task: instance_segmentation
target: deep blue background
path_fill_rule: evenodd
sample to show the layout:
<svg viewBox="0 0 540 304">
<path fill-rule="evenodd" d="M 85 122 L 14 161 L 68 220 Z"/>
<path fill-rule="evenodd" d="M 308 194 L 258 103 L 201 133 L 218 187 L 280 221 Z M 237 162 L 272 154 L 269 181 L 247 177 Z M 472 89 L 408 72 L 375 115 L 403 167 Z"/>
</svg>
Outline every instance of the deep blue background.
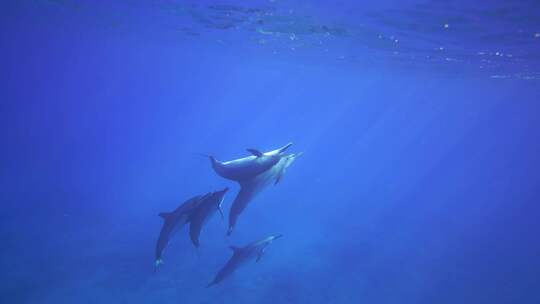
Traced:
<svg viewBox="0 0 540 304">
<path fill-rule="evenodd" d="M 540 244 L 539 239 L 540 123 L 539 40 L 533 37 L 540 25 L 533 14 L 521 44 L 502 33 L 489 41 L 477 40 L 467 31 L 431 39 L 455 47 L 457 61 L 416 62 L 408 55 L 418 53 L 426 43 L 364 16 L 387 14 L 396 24 L 422 31 L 424 25 L 436 28 L 452 19 L 451 28 L 473 24 L 479 31 L 498 31 L 497 24 L 468 23 L 457 17 L 500 10 L 497 1 L 473 8 L 457 2 L 455 14 L 436 24 L 418 14 L 400 23 L 396 12 L 411 12 L 421 1 L 384 1 L 366 6 L 353 1 L 328 4 L 288 1 L 235 3 L 240 6 L 273 5 L 280 11 L 314 15 L 318 21 L 338 20 L 354 26 L 366 23 L 386 36 L 402 34 L 399 43 L 415 46 L 403 50 L 374 45 L 367 49 L 360 46 L 376 41 L 377 37 L 347 35 L 323 42 L 329 48 L 299 47 L 287 36 L 266 42 L 248 25 L 234 31 L 205 28 L 190 23 L 194 20 L 166 12 L 180 2 L 166 1 L 151 5 L 143 1 L 92 4 L 84 1 L 21 1 L 3 3 L 1 29 L 0 154 L 0 303 L 498 303 L 539 303 Z M 165 254 L 165 266 L 153 274 L 153 248 L 162 222 L 157 213 L 171 210 L 188 197 L 232 185 L 224 207 L 228 210 L 238 186 L 216 176 L 200 153 L 211 153 L 223 161 L 246 155 L 245 148 L 273 149 L 293 141 L 292 151 L 305 153 L 289 169 L 283 181 L 260 195 L 242 215 L 233 236 L 225 238 L 226 225 L 216 217 L 204 229 L 198 254 L 183 232 Z M 203 289 L 230 255 L 227 245 L 241 245 L 277 232 L 286 236 L 271 245 L 261 262 L 245 268 L 216 288 Z M 522 23 L 525 17 L 516 14 L 535 8 L 533 2 L 516 3 L 495 18 L 503 24 Z M 505 49 L 517 54 L 498 64 L 481 61 L 479 51 L 494 52 Z M 195 27 L 198 35 L 186 35 L 177 28 Z M 298 34 L 298 41 L 314 42 L 313 36 Z M 440 57 L 429 45 L 424 52 Z M 443 7 L 447 2 L 429 2 Z"/>
</svg>

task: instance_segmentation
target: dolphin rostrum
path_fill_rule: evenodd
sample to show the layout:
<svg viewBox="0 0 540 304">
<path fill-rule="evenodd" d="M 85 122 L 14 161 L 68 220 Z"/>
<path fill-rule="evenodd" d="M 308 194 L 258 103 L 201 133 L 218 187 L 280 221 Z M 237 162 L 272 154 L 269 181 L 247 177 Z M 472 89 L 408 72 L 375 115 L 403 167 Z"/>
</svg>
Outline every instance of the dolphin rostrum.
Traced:
<svg viewBox="0 0 540 304">
<path fill-rule="evenodd" d="M 164 222 L 162 227 L 160 233 L 156 246 L 155 253 L 155 265 L 156 269 L 160 264 L 163 264 L 162 255 L 163 251 L 168 244 L 171 237 L 179 231 L 188 220 L 191 213 L 195 208 L 199 202 L 203 199 L 208 196 L 208 194 L 203 196 L 201 195 L 196 196 L 189 199 L 183 203 L 177 208 L 171 212 L 165 212 L 159 213 L 159 216 L 163 218 Z"/>
<path fill-rule="evenodd" d="M 232 246 L 230 247 L 233 252 L 233 255 L 224 266 L 220 270 L 215 277 L 213 281 L 208 284 L 207 287 L 210 287 L 221 282 L 224 279 L 230 275 L 237 269 L 241 266 L 245 265 L 249 260 L 255 258 L 257 263 L 261 259 L 268 245 L 272 243 L 276 239 L 282 237 L 282 235 L 276 235 L 274 236 L 270 236 L 256 242 L 254 242 L 243 247 L 238 247 Z"/>
<path fill-rule="evenodd" d="M 281 179 L 286 170 L 301 153 L 284 153 L 292 144 L 291 142 L 283 147 L 266 153 L 262 153 L 254 149 L 247 149 L 254 155 L 239 159 L 225 162 L 218 162 L 215 158 L 210 157 L 213 169 L 222 177 L 236 181 L 240 184 L 240 190 L 235 199 L 231 207 L 229 215 L 229 225 L 227 235 L 231 234 L 236 224 L 238 217 L 254 197 L 258 193 L 266 186 L 272 183 L 277 184 Z"/>
<path fill-rule="evenodd" d="M 220 214 L 223 219 L 223 212 L 221 208 L 225 195 L 229 188 L 226 187 L 222 190 L 213 192 L 206 198 L 200 201 L 192 212 L 187 220 L 190 224 L 190 237 L 195 247 L 199 247 L 199 236 L 203 226 L 206 221 L 218 210 Z"/>
</svg>

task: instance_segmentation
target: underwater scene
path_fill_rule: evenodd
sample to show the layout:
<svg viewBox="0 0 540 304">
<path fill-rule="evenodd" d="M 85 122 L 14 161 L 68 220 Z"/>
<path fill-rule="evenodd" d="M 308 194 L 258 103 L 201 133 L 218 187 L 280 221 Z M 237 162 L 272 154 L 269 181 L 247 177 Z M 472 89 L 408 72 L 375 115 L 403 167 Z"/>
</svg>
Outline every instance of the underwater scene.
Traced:
<svg viewBox="0 0 540 304">
<path fill-rule="evenodd" d="M 441 0 L 318 1 L 300 0 L 1 0 L 0 163 L 0 304 L 79 303 L 368 303 L 373 304 L 540 303 L 540 2 L 536 0 L 445 1 Z"/>
</svg>

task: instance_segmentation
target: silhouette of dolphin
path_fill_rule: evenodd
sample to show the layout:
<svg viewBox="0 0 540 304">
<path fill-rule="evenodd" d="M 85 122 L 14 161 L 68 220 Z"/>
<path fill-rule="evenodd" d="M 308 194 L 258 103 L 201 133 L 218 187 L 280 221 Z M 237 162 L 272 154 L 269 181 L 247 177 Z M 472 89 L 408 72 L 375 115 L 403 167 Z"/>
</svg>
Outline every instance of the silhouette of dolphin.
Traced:
<svg viewBox="0 0 540 304">
<path fill-rule="evenodd" d="M 199 237 L 203 226 L 212 215 L 217 211 L 221 214 L 222 219 L 224 216 L 221 208 L 226 192 L 230 189 L 227 187 L 222 190 L 213 192 L 205 198 L 199 202 L 193 211 L 192 211 L 187 220 L 190 224 L 190 237 L 195 247 L 199 247 Z"/>
<path fill-rule="evenodd" d="M 178 207 L 173 212 L 165 212 L 159 213 L 159 216 L 163 218 L 164 222 L 157 241 L 155 252 L 155 268 L 164 263 L 162 259 L 162 254 L 172 236 L 178 232 L 188 220 L 190 215 L 195 209 L 200 201 L 206 199 L 211 193 L 204 195 L 198 195 L 187 200 Z"/>
<path fill-rule="evenodd" d="M 286 170 L 298 156 L 299 156 L 303 153 L 297 153 L 293 154 L 281 154 L 280 160 L 273 166 L 264 172 L 251 178 L 239 181 L 240 186 L 240 190 L 231 206 L 229 214 L 229 225 L 227 235 L 231 234 L 235 227 L 239 216 L 244 210 L 252 199 L 268 185 L 273 183 L 276 184 L 281 181 Z"/>
<path fill-rule="evenodd" d="M 263 153 L 255 149 L 246 149 L 254 155 L 238 159 L 224 162 L 217 161 L 213 156 L 209 156 L 212 167 L 217 174 L 227 179 L 237 181 L 240 185 L 240 190 L 235 199 L 231 207 L 229 215 L 229 226 L 227 231 L 227 235 L 231 234 L 236 224 L 238 217 L 243 211 L 251 200 L 266 186 L 272 183 L 277 184 L 281 179 L 286 170 L 301 153 L 284 153 L 293 143 L 290 143 L 278 149 Z"/>
<path fill-rule="evenodd" d="M 243 247 L 238 247 L 232 246 L 230 247 L 233 252 L 233 255 L 223 267 L 219 271 L 215 277 L 213 281 L 208 284 L 207 287 L 210 287 L 221 282 L 224 279 L 233 273 L 235 270 L 244 265 L 252 258 L 256 258 L 256 263 L 260 260 L 264 253 L 268 245 L 269 245 L 275 240 L 283 236 L 281 235 L 277 235 L 273 236 L 270 236 L 256 242 L 254 242 Z"/>
<path fill-rule="evenodd" d="M 212 167 L 217 174 L 227 179 L 239 182 L 252 178 L 261 173 L 269 169 L 279 162 L 283 154 L 293 143 L 289 143 L 281 148 L 269 152 L 263 153 L 255 149 L 247 149 L 247 151 L 254 155 L 234 160 L 223 162 L 216 160 L 213 156 L 209 156 Z"/>
</svg>

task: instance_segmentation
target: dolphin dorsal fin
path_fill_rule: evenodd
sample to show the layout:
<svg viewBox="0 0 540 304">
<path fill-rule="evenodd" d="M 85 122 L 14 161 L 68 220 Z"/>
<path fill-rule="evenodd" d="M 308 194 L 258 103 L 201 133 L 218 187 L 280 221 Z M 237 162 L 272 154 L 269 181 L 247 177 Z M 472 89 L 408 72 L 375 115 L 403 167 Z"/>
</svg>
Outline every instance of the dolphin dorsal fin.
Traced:
<svg viewBox="0 0 540 304">
<path fill-rule="evenodd" d="M 254 155 L 254 156 L 259 157 L 263 156 L 263 153 L 256 149 L 250 148 L 249 149 L 245 149 L 249 152 Z"/>
</svg>

